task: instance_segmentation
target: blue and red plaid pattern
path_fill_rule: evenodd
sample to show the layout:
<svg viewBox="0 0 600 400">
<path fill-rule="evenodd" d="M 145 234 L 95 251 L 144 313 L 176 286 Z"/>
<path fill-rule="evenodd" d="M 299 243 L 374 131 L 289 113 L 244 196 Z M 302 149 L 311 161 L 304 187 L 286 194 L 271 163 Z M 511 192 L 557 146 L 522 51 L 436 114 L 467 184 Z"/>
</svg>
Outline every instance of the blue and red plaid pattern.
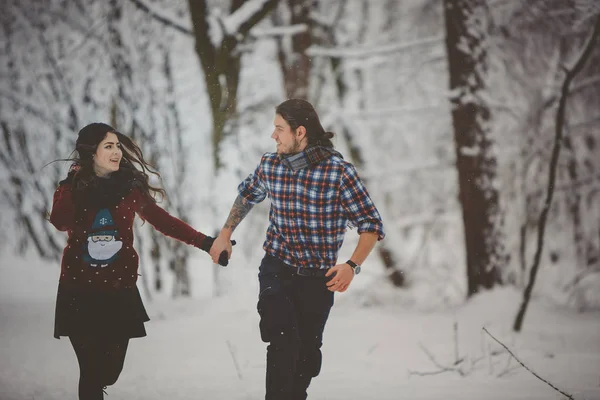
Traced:
<svg viewBox="0 0 600 400">
<path fill-rule="evenodd" d="M 265 153 L 254 173 L 249 175 L 238 187 L 238 193 L 253 205 L 262 201 L 268 196 L 271 201 L 269 218 L 270 222 L 263 247 L 267 253 L 282 260 L 287 264 L 295 267 L 316 268 L 330 268 L 336 264 L 339 249 L 342 244 L 347 227 L 358 227 L 358 233 L 369 232 L 377 233 L 380 241 L 385 236 L 381 217 L 359 177 L 354 166 L 337 156 L 333 156 L 315 165 L 295 171 L 286 167 L 276 153 Z"/>
</svg>

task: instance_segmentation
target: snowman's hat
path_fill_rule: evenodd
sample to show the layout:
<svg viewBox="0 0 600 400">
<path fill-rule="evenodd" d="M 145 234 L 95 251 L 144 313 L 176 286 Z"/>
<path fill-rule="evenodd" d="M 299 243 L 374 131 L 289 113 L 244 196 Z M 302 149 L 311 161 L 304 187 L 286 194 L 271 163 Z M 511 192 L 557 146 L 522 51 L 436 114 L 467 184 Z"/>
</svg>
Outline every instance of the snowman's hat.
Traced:
<svg viewBox="0 0 600 400">
<path fill-rule="evenodd" d="M 113 218 L 108 209 L 105 208 L 99 211 L 96 215 L 94 221 L 90 230 L 90 234 L 97 235 L 107 235 L 116 236 L 117 232 Z"/>
</svg>

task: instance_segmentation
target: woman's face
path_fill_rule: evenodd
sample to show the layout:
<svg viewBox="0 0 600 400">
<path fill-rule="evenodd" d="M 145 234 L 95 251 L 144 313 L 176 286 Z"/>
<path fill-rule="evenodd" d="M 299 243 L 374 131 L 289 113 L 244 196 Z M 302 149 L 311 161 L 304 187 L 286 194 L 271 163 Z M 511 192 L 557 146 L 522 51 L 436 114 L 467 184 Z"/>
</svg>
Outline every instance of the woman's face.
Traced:
<svg viewBox="0 0 600 400">
<path fill-rule="evenodd" d="M 122 156 L 122 151 L 116 133 L 108 132 L 103 140 L 98 145 L 94 158 L 94 170 L 98 176 L 106 176 L 111 173 L 119 170 L 119 167 Z"/>
</svg>

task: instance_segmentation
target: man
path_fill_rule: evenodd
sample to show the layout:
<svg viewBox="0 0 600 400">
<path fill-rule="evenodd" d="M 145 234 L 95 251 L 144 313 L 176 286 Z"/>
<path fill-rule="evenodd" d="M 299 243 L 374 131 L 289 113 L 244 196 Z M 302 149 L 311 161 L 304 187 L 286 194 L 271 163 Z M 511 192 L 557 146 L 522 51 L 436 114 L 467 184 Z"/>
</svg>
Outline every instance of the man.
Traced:
<svg viewBox="0 0 600 400">
<path fill-rule="evenodd" d="M 222 251 L 232 252 L 230 239 L 234 230 L 254 205 L 269 197 L 271 201 L 270 222 L 263 247 L 266 253 L 259 268 L 260 293 L 257 307 L 261 318 L 260 325 L 261 339 L 267 343 L 266 400 L 298 400 L 307 398 L 307 389 L 312 379 L 320 373 L 322 355 L 321 351 L 323 331 L 334 299 L 334 292 L 345 292 L 378 240 L 384 239 L 381 217 L 360 180 L 353 165 L 345 161 L 333 147 L 331 140 L 333 133 L 324 130 L 312 105 L 304 100 L 290 99 L 277 106 L 272 137 L 277 142 L 277 153 L 265 153 L 254 173 L 239 185 L 237 197 L 226 222 L 209 252 L 216 263 Z M 338 251 L 342 244 L 347 226 L 358 228 L 359 240 L 350 260 L 337 264 Z"/>
</svg>

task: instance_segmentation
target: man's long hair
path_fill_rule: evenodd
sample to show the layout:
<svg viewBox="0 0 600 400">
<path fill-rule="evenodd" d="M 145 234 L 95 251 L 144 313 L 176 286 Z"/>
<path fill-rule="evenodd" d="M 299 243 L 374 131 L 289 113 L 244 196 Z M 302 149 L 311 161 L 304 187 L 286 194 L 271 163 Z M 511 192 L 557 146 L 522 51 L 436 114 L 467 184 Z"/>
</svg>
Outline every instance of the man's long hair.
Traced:
<svg viewBox="0 0 600 400">
<path fill-rule="evenodd" d="M 285 101 L 276 107 L 276 114 L 279 114 L 290 126 L 294 132 L 300 126 L 304 126 L 306 130 L 306 134 L 308 142 L 308 146 L 321 146 L 333 148 L 334 146 L 331 140 L 334 136 L 334 132 L 325 131 L 313 106 L 307 101 L 300 99 L 290 99 Z"/>
</svg>

